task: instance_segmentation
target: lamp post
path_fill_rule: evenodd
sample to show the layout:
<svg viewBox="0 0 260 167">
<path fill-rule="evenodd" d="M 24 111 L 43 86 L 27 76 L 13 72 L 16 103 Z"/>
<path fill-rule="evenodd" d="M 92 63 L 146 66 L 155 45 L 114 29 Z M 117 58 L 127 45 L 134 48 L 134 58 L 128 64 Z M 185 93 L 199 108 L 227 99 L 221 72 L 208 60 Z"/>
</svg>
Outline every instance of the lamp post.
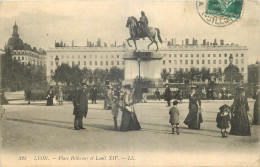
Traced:
<svg viewBox="0 0 260 167">
<path fill-rule="evenodd" d="M 232 71 L 233 73 L 232 67 L 230 70 L 230 78 L 231 76 L 230 81 L 230 92 L 232 88 L 233 77 L 232 79 Z M 230 64 L 228 65 L 231 67 L 233 62 L 233 57 L 234 56 L 230 55 L 229 60 Z"/>
<path fill-rule="evenodd" d="M 28 106 L 30 104 L 31 94 L 31 81 L 32 83 L 31 78 L 32 80 L 31 75 L 31 65 L 29 61 L 27 65 L 28 71 L 28 79 L 27 88 L 25 94 L 26 98 L 28 101 Z"/>
<path fill-rule="evenodd" d="M 58 67 L 59 61 L 59 57 L 57 55 L 55 59 L 56 67 Z"/>
</svg>

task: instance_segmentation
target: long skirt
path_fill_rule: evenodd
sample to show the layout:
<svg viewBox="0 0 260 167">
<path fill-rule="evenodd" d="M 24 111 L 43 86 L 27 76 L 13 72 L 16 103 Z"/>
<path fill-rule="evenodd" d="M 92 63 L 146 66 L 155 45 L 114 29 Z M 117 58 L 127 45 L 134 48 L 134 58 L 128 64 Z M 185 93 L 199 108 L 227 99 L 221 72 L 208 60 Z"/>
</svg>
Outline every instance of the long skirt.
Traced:
<svg viewBox="0 0 260 167">
<path fill-rule="evenodd" d="M 230 134 L 234 135 L 243 136 L 251 136 L 250 124 L 249 121 L 247 113 L 243 108 L 242 110 L 241 110 L 235 114 L 233 118 L 231 120 L 231 127 Z"/>
<path fill-rule="evenodd" d="M 141 127 L 139 123 L 135 112 L 130 112 L 125 109 L 124 108 L 123 112 L 121 124 L 120 129 L 120 131 L 138 130 L 142 128 Z"/>
<path fill-rule="evenodd" d="M 202 123 L 203 122 L 202 115 L 201 113 L 198 113 L 198 111 L 192 110 L 190 110 L 185 120 L 184 121 L 185 124 L 188 125 L 189 128 L 192 129 L 200 129 L 200 123 Z"/>
</svg>

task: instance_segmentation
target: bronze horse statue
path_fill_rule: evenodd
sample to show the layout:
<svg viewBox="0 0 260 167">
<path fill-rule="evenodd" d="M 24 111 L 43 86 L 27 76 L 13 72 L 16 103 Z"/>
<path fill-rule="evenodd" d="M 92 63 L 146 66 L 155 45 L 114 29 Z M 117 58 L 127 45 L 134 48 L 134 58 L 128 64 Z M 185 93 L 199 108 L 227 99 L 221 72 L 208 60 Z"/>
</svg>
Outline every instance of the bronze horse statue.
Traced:
<svg viewBox="0 0 260 167">
<path fill-rule="evenodd" d="M 156 51 L 158 50 L 158 44 L 155 38 L 157 33 L 158 40 L 162 43 L 162 40 L 160 34 L 160 30 L 157 28 L 148 27 L 142 31 L 136 18 L 132 16 L 130 18 L 129 16 L 126 24 L 127 25 L 125 26 L 129 28 L 130 36 L 132 36 L 128 39 L 127 40 L 128 45 L 131 47 L 133 47 L 129 44 L 129 40 L 133 40 L 133 41 L 135 45 L 135 51 L 137 50 L 136 41 L 137 40 L 139 40 L 139 38 L 143 38 L 148 37 L 151 41 L 151 42 L 148 46 L 148 51 L 151 44 L 155 43 L 157 48 Z"/>
</svg>

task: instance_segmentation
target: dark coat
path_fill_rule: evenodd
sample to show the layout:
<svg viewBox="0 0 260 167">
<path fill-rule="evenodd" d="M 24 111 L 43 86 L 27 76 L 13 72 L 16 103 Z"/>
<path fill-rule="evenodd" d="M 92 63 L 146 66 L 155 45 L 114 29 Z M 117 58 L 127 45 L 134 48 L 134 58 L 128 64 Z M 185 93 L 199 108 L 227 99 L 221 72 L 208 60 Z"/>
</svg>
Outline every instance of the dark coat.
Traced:
<svg viewBox="0 0 260 167">
<path fill-rule="evenodd" d="M 185 120 L 184 119 L 184 123 L 190 127 L 192 129 L 199 129 L 200 127 L 200 123 L 204 122 L 203 121 L 201 112 L 199 112 L 199 106 L 201 106 L 201 101 L 199 96 L 198 93 L 194 93 L 194 94 L 189 96 L 189 112 Z"/>
<path fill-rule="evenodd" d="M 78 90 L 74 92 L 73 97 L 73 103 L 74 107 L 73 114 L 75 115 L 82 116 L 86 117 L 88 110 L 88 96 L 86 91 L 80 90 Z"/>
<path fill-rule="evenodd" d="M 86 117 L 88 110 L 88 96 L 87 91 L 85 91 L 81 90 L 79 94 L 79 113 L 82 117 L 82 114 L 85 118 Z"/>
<path fill-rule="evenodd" d="M 94 87 L 91 91 L 91 97 L 92 99 L 96 99 L 97 97 L 97 88 L 94 89 Z"/>
<path fill-rule="evenodd" d="M 249 110 L 249 108 L 247 98 L 239 95 L 234 99 L 233 105 L 231 107 L 232 112 L 233 110 L 233 115 L 231 121 L 231 127 L 230 134 L 242 136 L 250 136 L 251 134 L 249 121 L 247 113 Z"/>
<path fill-rule="evenodd" d="M 54 91 L 55 90 L 50 91 L 52 90 L 48 90 L 46 95 L 47 101 L 47 105 L 49 106 L 53 105 Z"/>
<path fill-rule="evenodd" d="M 169 123 L 174 124 L 180 123 L 179 122 L 179 111 L 177 107 L 173 107 L 169 110 L 170 118 Z"/>
<path fill-rule="evenodd" d="M 169 87 L 168 86 L 165 90 L 164 95 L 166 101 L 170 101 L 171 99 L 171 91 Z"/>
<path fill-rule="evenodd" d="M 221 129 L 225 129 L 229 128 L 229 125 L 230 117 L 228 113 L 223 115 L 220 113 L 218 113 L 217 116 L 216 120 L 217 124 L 217 127 Z"/>
</svg>

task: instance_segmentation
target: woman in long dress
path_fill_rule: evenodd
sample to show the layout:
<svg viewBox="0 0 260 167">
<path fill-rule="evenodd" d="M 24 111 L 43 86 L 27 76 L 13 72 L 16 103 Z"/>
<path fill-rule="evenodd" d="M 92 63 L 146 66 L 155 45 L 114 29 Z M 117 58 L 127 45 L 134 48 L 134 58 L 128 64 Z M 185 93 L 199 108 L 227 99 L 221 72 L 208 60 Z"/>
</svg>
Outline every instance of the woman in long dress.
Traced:
<svg viewBox="0 0 260 167">
<path fill-rule="evenodd" d="M 63 93 L 61 87 L 59 87 L 58 94 L 58 99 L 59 105 L 63 105 Z"/>
<path fill-rule="evenodd" d="M 127 87 L 126 88 L 125 93 L 123 99 L 123 111 L 121 124 L 120 128 L 120 132 L 121 131 L 138 130 L 142 128 L 141 127 L 139 123 L 136 115 L 134 106 L 133 91 L 131 88 Z"/>
<path fill-rule="evenodd" d="M 250 125 L 247 113 L 249 110 L 248 102 L 246 97 L 245 96 L 245 89 L 242 87 L 238 87 L 237 89 L 238 93 L 235 97 L 234 101 L 231 107 L 231 111 L 233 111 L 233 114 L 231 120 L 231 127 L 230 134 L 234 135 L 243 136 L 251 136 Z"/>
<path fill-rule="evenodd" d="M 200 129 L 200 125 L 203 121 L 201 112 L 201 101 L 199 96 L 197 92 L 196 94 L 196 88 L 197 87 L 193 86 L 191 88 L 191 93 L 189 97 L 189 112 L 185 120 L 184 121 L 185 124 L 189 126 L 187 127 L 190 129 Z"/>
</svg>

